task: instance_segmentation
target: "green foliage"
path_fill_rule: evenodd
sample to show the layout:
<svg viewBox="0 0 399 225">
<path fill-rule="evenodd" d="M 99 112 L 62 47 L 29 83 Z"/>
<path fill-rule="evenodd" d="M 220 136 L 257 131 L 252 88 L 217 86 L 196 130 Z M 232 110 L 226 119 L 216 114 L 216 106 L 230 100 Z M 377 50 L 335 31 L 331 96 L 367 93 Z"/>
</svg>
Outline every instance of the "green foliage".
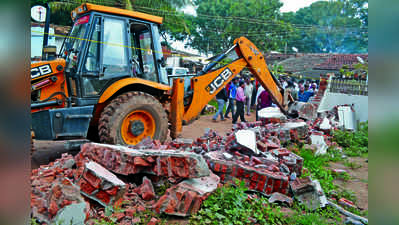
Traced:
<svg viewBox="0 0 399 225">
<path fill-rule="evenodd" d="M 328 166 L 329 156 L 327 155 L 315 156 L 313 152 L 310 150 L 306 149 L 302 149 L 300 152 L 300 156 L 304 159 L 304 164 L 303 166 L 309 170 L 309 173 L 305 173 L 301 176 L 311 176 L 319 180 L 321 186 L 326 193 L 327 193 L 332 190 L 336 189 L 336 185 L 333 184 L 334 176 L 331 170 L 325 168 L 325 166 Z"/>
<path fill-rule="evenodd" d="M 290 35 L 298 37 L 288 39 L 288 45 L 297 47 L 300 52 L 315 52 L 338 53 L 359 53 L 368 51 L 368 9 L 365 4 L 369 0 L 337 0 L 335 1 L 319 1 L 312 4 L 308 7 L 303 8 L 294 13 L 291 12 L 283 14 L 283 19 L 287 22 L 292 23 L 296 33 Z"/>
<path fill-rule="evenodd" d="M 344 164 L 345 166 L 350 168 L 353 169 L 357 169 L 362 167 L 361 165 L 356 163 L 356 162 L 345 161 Z"/>
<path fill-rule="evenodd" d="M 284 224 L 284 218 L 279 207 L 272 208 L 268 203 L 267 199 L 263 197 L 252 199 L 248 199 L 248 195 L 245 193 L 247 189 L 244 182 L 237 181 L 237 188 L 230 185 L 224 186 L 220 188 L 203 202 L 201 209 L 198 213 L 190 218 L 190 224 L 246 224 L 251 223 L 248 219 L 250 218 L 260 224 Z"/>
<path fill-rule="evenodd" d="M 182 40 L 190 33 L 182 12 L 177 11 L 177 9 L 185 5 L 190 1 L 186 0 L 154 0 L 150 1 L 144 0 L 118 0 L 114 1 L 104 0 L 95 0 L 85 1 L 81 0 L 65 1 L 41 0 L 32 0 L 30 5 L 33 5 L 49 3 L 51 11 L 50 20 L 52 24 L 72 26 L 71 11 L 83 3 L 87 2 L 95 4 L 108 6 L 142 12 L 163 17 L 164 21 L 160 30 L 162 35 L 167 32 L 176 39 Z"/>
<path fill-rule="evenodd" d="M 200 211 L 195 215 L 190 218 L 190 224 L 328 224 L 341 222 L 341 220 L 339 212 L 333 208 L 329 207 L 312 211 L 299 203 L 295 202 L 293 207 L 291 207 L 291 213 L 283 213 L 280 206 L 273 204 L 269 204 L 267 199 L 263 197 L 256 198 L 250 200 L 245 192 L 247 191 L 243 182 L 237 182 L 236 187 L 230 186 L 225 186 L 219 189 L 206 200 L 203 204 Z"/>
<path fill-rule="evenodd" d="M 191 21 L 191 34 L 188 41 L 191 47 L 198 49 L 200 52 L 217 54 L 226 50 L 233 44 L 234 39 L 243 36 L 248 37 L 261 51 L 270 50 L 279 50 L 284 48 L 285 41 L 283 37 L 283 33 L 294 31 L 290 24 L 279 19 L 280 14 L 279 10 L 282 6 L 281 2 L 277 0 L 264 0 L 260 1 L 256 0 L 241 1 L 227 0 L 214 1 L 212 0 L 195 0 L 194 3 L 197 8 L 197 17 L 187 17 L 186 21 Z"/>
<path fill-rule="evenodd" d="M 31 218 L 30 224 L 33 225 L 39 225 L 39 224 L 35 218 Z"/>
<path fill-rule="evenodd" d="M 365 123 L 360 123 L 360 126 L 358 131 L 357 132 L 345 131 L 337 130 L 333 132 L 333 141 L 338 142 L 336 143 L 342 147 L 343 147 L 344 153 L 349 156 L 361 156 L 368 153 L 368 122 L 363 122 Z"/>
<path fill-rule="evenodd" d="M 164 181 L 164 183 L 160 185 L 154 185 L 154 191 L 157 196 L 161 196 L 165 194 L 166 190 L 171 187 L 171 185 L 168 181 Z"/>
</svg>

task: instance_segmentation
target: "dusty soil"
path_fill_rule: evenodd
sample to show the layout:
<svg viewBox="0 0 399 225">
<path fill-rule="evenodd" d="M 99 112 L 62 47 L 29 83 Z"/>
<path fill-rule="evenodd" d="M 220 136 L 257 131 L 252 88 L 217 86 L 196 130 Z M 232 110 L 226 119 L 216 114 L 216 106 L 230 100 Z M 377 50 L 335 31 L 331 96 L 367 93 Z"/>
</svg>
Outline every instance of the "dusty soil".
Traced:
<svg viewBox="0 0 399 225">
<path fill-rule="evenodd" d="M 230 115 L 230 119 L 226 119 L 225 121 L 220 121 L 220 117 L 218 117 L 217 122 L 213 122 L 212 120 L 213 114 L 211 115 L 204 115 L 202 116 L 191 124 L 186 126 L 183 126 L 182 134 L 182 138 L 186 138 L 195 139 L 199 137 L 204 134 L 206 128 L 209 128 L 214 130 L 220 134 L 223 135 L 227 132 L 231 131 L 232 125 L 232 119 Z M 255 121 L 255 113 L 251 113 L 251 115 L 249 116 L 245 115 L 245 119 L 249 122 L 251 122 Z M 239 119 L 238 122 L 242 122 Z"/>
<path fill-rule="evenodd" d="M 365 158 L 357 157 L 349 158 L 348 159 L 349 162 L 353 162 L 355 166 L 352 168 L 346 166 L 344 162 L 330 162 L 330 168 L 335 169 L 341 169 L 346 170 L 351 177 L 348 181 L 338 180 L 334 180 L 335 184 L 344 189 L 351 191 L 353 191 L 356 197 L 356 201 L 355 203 L 359 208 L 364 210 L 368 210 L 368 164 Z"/>
</svg>

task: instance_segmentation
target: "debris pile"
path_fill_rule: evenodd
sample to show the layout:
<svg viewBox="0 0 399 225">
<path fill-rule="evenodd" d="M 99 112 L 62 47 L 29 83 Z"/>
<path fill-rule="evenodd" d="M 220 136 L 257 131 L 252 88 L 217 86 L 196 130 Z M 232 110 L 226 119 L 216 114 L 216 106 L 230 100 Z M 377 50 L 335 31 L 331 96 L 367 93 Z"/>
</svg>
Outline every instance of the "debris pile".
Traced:
<svg viewBox="0 0 399 225">
<path fill-rule="evenodd" d="M 268 202 L 276 202 L 292 206 L 294 197 L 307 206 L 314 209 L 325 206 L 328 202 L 318 181 L 309 177 L 299 178 L 303 173 L 303 158 L 283 147 L 285 143 L 304 143 L 315 150 L 315 154 L 325 154 L 328 147 L 332 145 L 330 131 L 337 126 L 333 112 L 329 112 L 313 120 L 289 119 L 275 108 L 267 108 L 258 112 L 261 121 L 235 124 L 227 135 L 221 135 L 208 128 L 204 135 L 195 139 L 176 139 L 170 142 L 162 143 L 145 139 L 136 146 L 121 146 L 92 143 L 81 144 L 81 150 L 75 157 L 65 154 L 54 162 L 32 171 L 31 177 L 32 189 L 31 198 L 32 216 L 42 223 L 50 224 L 60 219 L 89 224 L 96 218 L 106 219 L 105 207 L 122 207 L 125 211 L 112 213 L 119 224 L 132 224 L 140 220 L 135 214 L 146 210 L 178 216 L 188 216 L 197 212 L 205 199 L 221 185 L 225 183 L 234 183 L 235 179 L 243 181 L 248 189 L 270 197 Z M 310 107 L 303 111 L 304 118 L 315 114 Z M 340 204 L 348 206 L 351 202 L 340 200 Z M 149 223 L 156 224 L 157 220 L 153 218 Z M 77 215 L 71 218 L 71 213 Z"/>
</svg>

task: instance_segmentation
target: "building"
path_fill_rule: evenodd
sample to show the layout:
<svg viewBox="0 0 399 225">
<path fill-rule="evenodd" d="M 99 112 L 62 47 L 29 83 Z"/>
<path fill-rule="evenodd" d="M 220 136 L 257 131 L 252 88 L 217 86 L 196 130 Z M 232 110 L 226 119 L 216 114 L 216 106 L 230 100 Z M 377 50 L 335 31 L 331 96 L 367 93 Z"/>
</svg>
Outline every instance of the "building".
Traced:
<svg viewBox="0 0 399 225">
<path fill-rule="evenodd" d="M 31 25 L 31 58 L 32 60 L 39 59 L 41 58 L 42 52 L 43 43 L 44 27 L 44 23 L 36 23 L 32 22 Z M 60 50 L 62 45 L 65 38 L 68 34 L 71 28 L 72 27 L 66 26 L 60 26 L 51 24 L 50 26 L 49 35 L 48 45 L 52 45 L 56 46 L 57 50 L 57 52 Z"/>
<path fill-rule="evenodd" d="M 281 65 L 283 68 L 285 74 L 292 75 L 296 75 L 300 77 L 307 78 L 317 78 L 328 73 L 332 73 L 336 74 L 340 73 L 340 69 L 345 65 L 349 70 L 353 70 L 355 64 L 362 63 L 361 61 L 368 63 L 368 54 L 332 54 L 320 53 L 322 54 L 314 53 L 308 54 L 304 53 L 288 54 L 278 54 L 266 54 L 265 59 L 269 66 L 269 68 L 273 68 L 273 65 Z"/>
</svg>

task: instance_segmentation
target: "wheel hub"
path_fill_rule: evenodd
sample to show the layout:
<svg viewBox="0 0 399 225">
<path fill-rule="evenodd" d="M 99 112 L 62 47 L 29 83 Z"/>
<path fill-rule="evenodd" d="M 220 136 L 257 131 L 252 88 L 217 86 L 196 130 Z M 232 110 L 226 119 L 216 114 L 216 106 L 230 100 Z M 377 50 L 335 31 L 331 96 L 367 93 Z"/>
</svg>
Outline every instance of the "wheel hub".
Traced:
<svg viewBox="0 0 399 225">
<path fill-rule="evenodd" d="M 144 131 L 145 127 L 143 122 L 139 120 L 133 120 L 135 121 L 130 121 L 129 129 L 131 133 L 135 136 L 137 136 L 141 135 Z"/>
</svg>

